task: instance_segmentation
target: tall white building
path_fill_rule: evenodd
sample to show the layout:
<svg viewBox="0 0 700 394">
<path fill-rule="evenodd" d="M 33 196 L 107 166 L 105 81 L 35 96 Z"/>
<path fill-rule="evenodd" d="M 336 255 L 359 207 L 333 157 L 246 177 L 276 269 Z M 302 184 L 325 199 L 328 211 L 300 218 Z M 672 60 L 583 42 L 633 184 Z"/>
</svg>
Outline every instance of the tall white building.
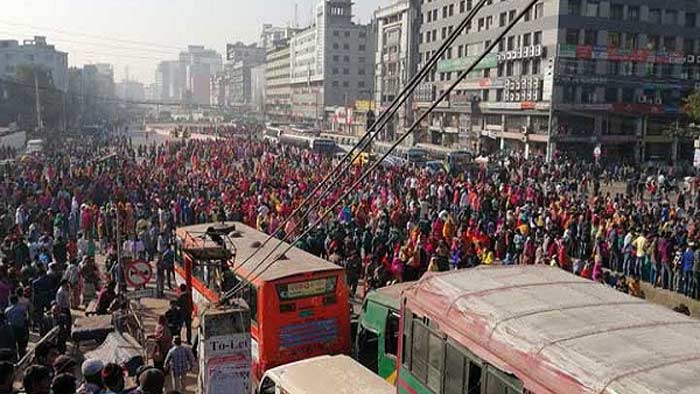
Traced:
<svg viewBox="0 0 700 394">
<path fill-rule="evenodd" d="M 175 101 L 179 102 L 182 98 L 183 92 L 185 88 L 185 77 L 182 65 L 179 60 L 173 61 L 163 61 L 158 64 L 155 75 L 155 91 L 154 93 L 157 100 L 168 101 Z"/>
<path fill-rule="evenodd" d="M 373 92 L 374 51 L 375 39 L 372 25 L 357 25 L 352 20 L 352 0 L 322 0 L 315 6 L 315 19 L 313 24 L 295 35 L 290 41 L 290 79 L 292 103 L 292 116 L 298 121 L 319 123 L 326 119 L 326 112 L 332 112 L 334 107 L 348 107 L 360 99 L 369 100 Z"/>
<path fill-rule="evenodd" d="M 418 32 L 420 24 L 420 5 L 419 0 L 399 0 L 391 4 L 376 10 L 374 15 L 377 26 L 377 41 L 375 63 L 375 100 L 377 104 L 377 108 L 386 109 L 416 72 L 418 60 Z M 384 130 L 384 139 L 392 140 L 413 123 L 412 95 L 409 97 L 393 118 L 387 124 Z"/>
<path fill-rule="evenodd" d="M 13 77 L 18 67 L 23 65 L 40 66 L 48 70 L 53 81 L 54 86 L 58 89 L 65 92 L 68 85 L 68 68 L 67 53 L 55 50 L 54 45 L 47 45 L 46 37 L 40 36 L 36 36 L 30 40 L 24 40 L 21 46 L 17 40 L 0 40 L 0 76 L 7 77 Z"/>
</svg>

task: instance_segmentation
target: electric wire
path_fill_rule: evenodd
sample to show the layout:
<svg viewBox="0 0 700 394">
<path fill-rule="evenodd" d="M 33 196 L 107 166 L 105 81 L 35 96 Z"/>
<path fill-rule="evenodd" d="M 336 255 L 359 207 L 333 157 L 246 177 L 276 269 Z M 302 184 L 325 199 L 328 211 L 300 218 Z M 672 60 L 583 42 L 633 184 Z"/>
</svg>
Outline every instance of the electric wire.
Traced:
<svg viewBox="0 0 700 394">
<path fill-rule="evenodd" d="M 329 207 L 325 211 L 305 232 L 300 235 L 297 239 L 301 239 L 307 235 L 327 217 L 337 206 L 340 202 L 345 200 L 352 191 L 373 172 L 390 153 L 409 136 L 432 111 L 467 77 L 481 61 L 485 58 L 525 15 L 539 0 L 531 0 L 528 4 L 508 25 L 499 35 L 497 39 L 492 41 L 490 44 L 475 61 L 452 82 L 448 88 L 444 91 L 439 96 L 399 139 L 393 143 L 389 150 L 383 154 L 382 158 L 376 162 L 358 179 Z M 254 276 L 249 278 L 246 282 L 242 282 L 240 287 L 233 295 L 237 293 L 262 275 L 278 260 L 274 260 Z M 293 243 L 287 246 L 278 256 L 283 256 L 294 247 Z M 265 262 L 264 258 L 260 263 L 261 267 Z M 226 298 L 232 297 L 227 293 Z"/>
<path fill-rule="evenodd" d="M 336 171 L 342 165 L 352 152 L 356 150 L 355 157 L 348 163 L 352 164 L 374 139 L 393 116 L 427 74 L 431 72 L 433 67 L 444 53 L 448 50 L 461 33 L 471 22 L 476 15 L 486 4 L 487 0 L 480 0 L 470 11 L 456 28 L 432 55 L 395 98 L 387 110 L 383 112 L 367 132 L 345 156 L 339 165 L 332 172 Z M 279 241 L 257 265 L 242 278 L 240 285 L 235 287 L 225 294 L 220 300 L 224 301 L 229 298 L 242 288 L 249 279 L 264 263 L 289 237 L 293 230 Z M 331 182 L 330 186 L 306 211 L 303 217 L 305 218 L 322 203 L 323 199 L 331 192 L 336 182 Z M 243 266 L 254 256 L 273 238 L 275 234 L 270 234 L 262 245 L 243 261 L 239 266 Z M 284 226 L 296 213 L 300 207 L 305 206 L 308 200 L 316 194 L 311 192 L 294 213 L 288 216 L 280 226 Z M 300 224 L 304 222 L 302 218 L 295 224 L 293 231 Z M 383 158 L 376 163 L 382 163 Z M 365 141 L 366 136 L 371 137 Z"/>
</svg>

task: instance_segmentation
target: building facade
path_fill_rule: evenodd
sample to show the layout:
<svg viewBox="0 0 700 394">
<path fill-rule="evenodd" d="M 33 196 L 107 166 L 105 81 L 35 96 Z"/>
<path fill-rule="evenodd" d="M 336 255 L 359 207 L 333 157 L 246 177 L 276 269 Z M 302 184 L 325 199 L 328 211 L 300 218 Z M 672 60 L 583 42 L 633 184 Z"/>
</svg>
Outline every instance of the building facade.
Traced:
<svg viewBox="0 0 700 394">
<path fill-rule="evenodd" d="M 252 69 L 265 63 L 265 49 L 260 47 L 256 43 L 248 45 L 240 42 L 227 45 L 227 63 L 224 68 L 222 75 L 216 76 L 220 80 L 219 84 L 223 84 L 224 105 L 244 111 L 252 110 L 253 104 L 253 88 L 259 89 L 255 96 L 261 96 L 263 85 L 259 85 L 253 86 Z"/>
<path fill-rule="evenodd" d="M 315 19 L 313 25 L 296 34 L 290 41 L 290 80 L 292 103 L 292 116 L 297 121 L 321 124 L 335 111 L 335 107 L 350 107 L 357 99 L 369 100 L 373 94 L 374 48 L 376 42 L 374 25 L 356 25 L 352 20 L 352 2 L 348 0 L 325 0 L 318 3 L 315 8 Z"/>
<path fill-rule="evenodd" d="M 290 62 L 290 49 L 288 44 L 268 50 L 265 66 L 265 113 L 267 118 L 274 121 L 284 122 L 289 121 L 291 114 Z"/>
<path fill-rule="evenodd" d="M 421 141 L 485 151 L 509 149 L 532 155 L 571 153 L 593 159 L 593 152 L 600 152 L 602 159 L 637 161 L 653 158 L 687 156 L 692 147 L 689 141 L 681 141 L 667 133 L 683 121 L 680 114 L 681 101 L 694 87 L 700 76 L 695 54 L 698 49 L 698 3 L 683 1 L 592 0 L 544 0 L 535 6 L 457 88 L 443 104 L 429 116 L 418 135 Z M 525 5 L 526 0 L 514 0 L 505 2 L 490 2 L 478 13 L 465 33 L 460 36 L 414 95 L 416 110 L 421 111 L 453 82 L 498 35 Z M 423 64 L 477 1 L 433 0 L 422 4 L 419 37 L 419 61 Z"/>
<path fill-rule="evenodd" d="M 163 61 L 158 64 L 155 75 L 155 95 L 158 100 L 169 102 L 181 102 L 185 88 L 185 76 L 184 69 L 180 61 L 174 60 L 176 61 Z"/>
<path fill-rule="evenodd" d="M 36 66 L 42 67 L 48 71 L 53 82 L 54 87 L 64 92 L 68 89 L 68 57 L 67 53 L 56 50 L 54 45 L 47 44 L 46 38 L 42 36 L 36 36 L 30 40 L 24 40 L 22 44 L 15 40 L 0 40 L 0 77 L 13 77 L 18 67 L 25 65 Z"/>
<path fill-rule="evenodd" d="M 187 51 L 180 52 L 179 59 L 181 70 L 184 74 L 184 91 L 182 97 L 184 101 L 194 104 L 205 105 L 209 105 L 211 96 L 211 77 L 222 70 L 223 64 L 221 55 L 211 49 L 207 49 L 203 46 L 189 45 Z"/>
<path fill-rule="evenodd" d="M 375 62 L 375 68 L 374 99 L 380 112 L 388 109 L 390 105 L 417 70 L 418 38 L 420 7 L 419 0 L 400 0 L 394 3 L 378 9 L 374 15 L 377 26 L 377 40 Z M 388 121 L 380 138 L 391 141 L 413 123 L 413 101 L 411 95 L 392 119 Z"/>
</svg>

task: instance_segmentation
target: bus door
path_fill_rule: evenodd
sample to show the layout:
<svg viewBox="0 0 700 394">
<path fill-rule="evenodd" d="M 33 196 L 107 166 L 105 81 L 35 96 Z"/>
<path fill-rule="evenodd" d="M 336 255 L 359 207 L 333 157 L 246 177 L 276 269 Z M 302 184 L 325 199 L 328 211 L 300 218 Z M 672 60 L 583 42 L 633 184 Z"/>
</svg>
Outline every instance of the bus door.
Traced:
<svg viewBox="0 0 700 394">
<path fill-rule="evenodd" d="M 355 343 L 355 354 L 358 361 L 366 367 L 384 379 L 390 379 L 396 370 L 396 363 L 399 329 L 399 312 L 378 303 L 368 300 L 363 306 Z"/>
</svg>

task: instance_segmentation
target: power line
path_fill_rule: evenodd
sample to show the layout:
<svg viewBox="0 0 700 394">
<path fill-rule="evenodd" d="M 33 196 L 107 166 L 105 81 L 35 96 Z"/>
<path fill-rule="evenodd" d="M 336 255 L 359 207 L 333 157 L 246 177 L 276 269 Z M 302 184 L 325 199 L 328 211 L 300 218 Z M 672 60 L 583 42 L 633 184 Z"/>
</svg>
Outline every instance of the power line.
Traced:
<svg viewBox="0 0 700 394">
<path fill-rule="evenodd" d="M 119 49 L 137 52 L 162 53 L 163 54 L 173 56 L 178 56 L 180 52 L 173 50 L 168 51 L 160 49 L 154 49 L 135 46 L 119 45 L 106 42 L 93 42 L 53 36 L 49 38 L 52 43 L 57 42 L 62 42 L 78 44 L 90 46 L 95 46 Z M 22 33 L 14 31 L 0 30 L 0 33 L 7 34 L 13 36 L 19 36 L 26 35 L 29 33 Z M 179 49 L 184 51 L 184 48 Z"/>
<path fill-rule="evenodd" d="M 448 88 L 441 93 L 438 97 L 399 139 L 395 141 L 388 151 L 366 171 L 338 198 L 324 212 L 314 223 L 310 225 L 306 231 L 300 235 L 297 239 L 301 239 L 307 235 L 327 217 L 330 213 L 334 211 L 338 204 L 346 199 L 352 191 L 364 181 L 396 148 L 400 144 L 419 127 L 422 121 L 444 100 L 448 97 L 451 93 L 498 44 L 512 29 L 539 0 L 531 0 L 528 4 L 508 25 L 499 35 L 497 39 L 493 40 L 490 44 L 474 62 L 453 81 Z M 265 273 L 278 260 L 274 260 L 257 274 L 252 277 L 247 278 L 247 283 L 242 283 L 222 297 L 223 301 L 231 297 Z M 278 256 L 283 256 L 295 246 L 291 242 Z M 258 267 L 262 266 L 267 258 L 271 256 L 274 250 L 258 264 Z M 277 246 L 282 245 L 280 241 Z"/>
<path fill-rule="evenodd" d="M 410 80 L 392 102 L 387 110 L 381 113 L 379 117 L 364 136 L 348 153 L 332 172 L 336 172 L 351 153 L 357 151 L 350 163 L 354 162 L 357 158 L 379 133 L 394 114 L 404 103 L 427 74 L 432 71 L 432 68 L 458 37 L 461 32 L 468 26 L 476 15 L 486 5 L 486 0 L 482 0 L 477 3 L 448 37 Z M 308 217 L 310 213 L 320 205 L 323 200 L 330 192 L 339 179 L 334 179 L 329 186 L 304 213 L 304 217 Z M 246 277 L 251 277 L 276 250 L 289 238 L 290 234 L 285 234 L 284 238 L 280 240 L 256 266 L 250 271 Z M 227 293 L 224 298 L 233 295 L 246 284 L 243 283 Z M 304 206 L 315 194 L 316 188 L 304 201 L 300 206 Z M 262 247 L 256 249 L 241 265 L 249 261 Z M 299 208 L 283 222 L 288 222 L 300 208 Z M 275 234 L 271 234 L 262 245 L 267 243 Z M 365 136 L 369 136 L 368 140 L 364 142 Z M 296 231 L 298 223 L 293 227 Z M 343 169 L 341 173 L 347 170 Z"/>
<path fill-rule="evenodd" d="M 43 31 L 47 30 L 61 33 L 69 35 L 88 37 L 113 41 L 150 47 L 167 48 L 179 50 L 182 50 L 182 47 L 173 45 L 143 41 L 135 40 L 131 40 L 100 35 L 84 33 L 55 28 L 38 26 L 36 25 L 19 23 L 5 20 L 0 20 L 1 25 L 2 24 L 13 26 L 27 27 Z"/>
<path fill-rule="evenodd" d="M 278 227 L 284 227 L 302 208 L 307 206 L 309 202 L 323 186 L 327 187 L 306 210 L 302 217 L 307 217 L 313 210 L 317 208 L 323 200 L 333 189 L 340 177 L 365 149 L 369 146 L 393 115 L 408 98 L 415 88 L 431 70 L 441 56 L 454 42 L 462 30 L 466 27 L 487 1 L 483 0 L 476 4 L 457 27 L 426 62 L 424 66 L 416 73 L 391 103 L 386 111 L 382 112 L 366 133 L 344 157 L 338 164 L 316 187 Z M 255 249 L 240 265 L 244 265 L 254 257 L 268 242 L 274 238 L 274 234 L 269 234 L 260 247 Z M 292 234 L 286 234 L 280 241 L 261 261 L 269 258 L 279 246 L 289 238 Z M 260 265 L 248 272 L 247 276 L 253 276 Z M 296 230 L 301 222 L 294 224 L 290 233 Z M 354 157 L 345 164 L 347 160 L 353 153 Z"/>
</svg>

